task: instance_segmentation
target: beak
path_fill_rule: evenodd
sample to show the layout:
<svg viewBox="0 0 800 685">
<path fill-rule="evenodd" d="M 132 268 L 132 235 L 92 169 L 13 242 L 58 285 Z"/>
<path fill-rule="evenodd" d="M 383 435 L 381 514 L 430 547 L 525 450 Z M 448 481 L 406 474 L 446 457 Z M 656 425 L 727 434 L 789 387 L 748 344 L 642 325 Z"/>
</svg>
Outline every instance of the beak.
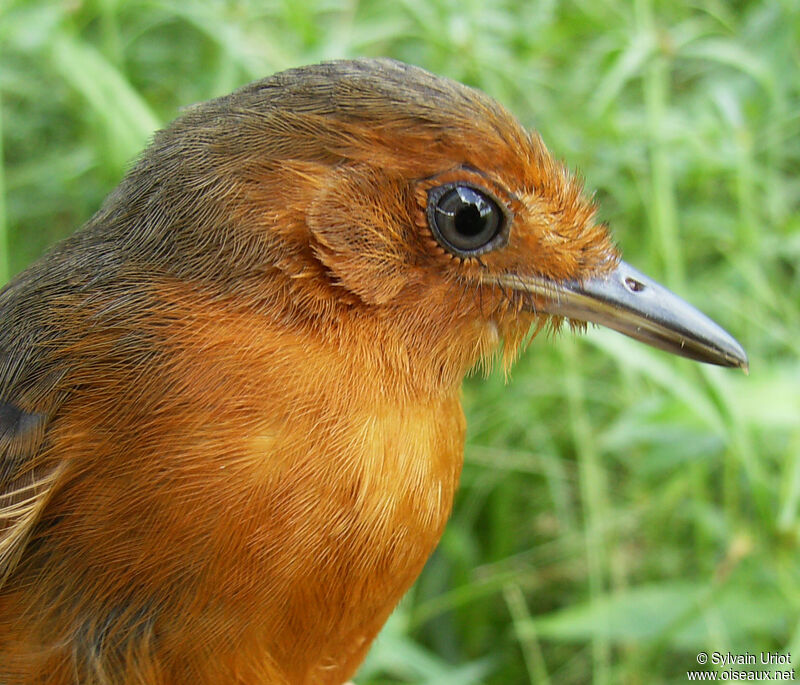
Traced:
<svg viewBox="0 0 800 685">
<path fill-rule="evenodd" d="M 555 282 L 544 278 L 511 276 L 501 276 L 493 280 L 500 286 L 535 295 L 537 311 L 602 325 L 663 350 L 698 361 L 729 367 L 739 367 L 748 372 L 748 359 L 741 345 L 723 329 L 699 311 L 670 291 L 621 260 L 613 271 L 582 281 Z"/>
</svg>

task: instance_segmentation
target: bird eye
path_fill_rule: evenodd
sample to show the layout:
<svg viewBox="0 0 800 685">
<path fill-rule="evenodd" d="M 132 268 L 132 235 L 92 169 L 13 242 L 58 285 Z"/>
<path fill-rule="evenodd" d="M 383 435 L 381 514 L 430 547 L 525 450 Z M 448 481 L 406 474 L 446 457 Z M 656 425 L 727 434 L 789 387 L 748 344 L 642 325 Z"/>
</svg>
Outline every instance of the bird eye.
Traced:
<svg viewBox="0 0 800 685">
<path fill-rule="evenodd" d="M 467 257 L 480 255 L 505 244 L 508 236 L 507 216 L 496 201 L 486 192 L 467 184 L 447 184 L 430 189 L 428 193 L 427 217 L 431 230 L 440 245 L 457 256 Z"/>
</svg>

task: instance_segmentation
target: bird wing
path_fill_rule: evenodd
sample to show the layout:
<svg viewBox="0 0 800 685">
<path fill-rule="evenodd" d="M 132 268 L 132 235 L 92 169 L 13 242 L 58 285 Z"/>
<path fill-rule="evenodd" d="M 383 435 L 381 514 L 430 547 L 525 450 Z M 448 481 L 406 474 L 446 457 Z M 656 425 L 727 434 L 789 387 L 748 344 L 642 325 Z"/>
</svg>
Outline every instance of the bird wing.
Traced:
<svg viewBox="0 0 800 685">
<path fill-rule="evenodd" d="M 64 469 L 64 463 L 48 464 L 40 463 L 39 456 L 45 443 L 50 416 L 44 413 L 26 411 L 8 401 L 0 403 L 0 588 L 18 562 L 34 525 L 38 521 L 54 487 Z"/>
<path fill-rule="evenodd" d="M 68 392 L 64 384 L 67 374 L 68 362 L 52 353 L 71 345 L 70 336 L 64 334 L 61 321 L 68 310 L 64 297 L 73 287 L 59 263 L 65 261 L 55 255 L 44 259 L 17 277 L 0 292 L 0 588 L 18 564 L 33 530 L 65 469 L 65 462 L 48 449 L 55 418 Z"/>
</svg>

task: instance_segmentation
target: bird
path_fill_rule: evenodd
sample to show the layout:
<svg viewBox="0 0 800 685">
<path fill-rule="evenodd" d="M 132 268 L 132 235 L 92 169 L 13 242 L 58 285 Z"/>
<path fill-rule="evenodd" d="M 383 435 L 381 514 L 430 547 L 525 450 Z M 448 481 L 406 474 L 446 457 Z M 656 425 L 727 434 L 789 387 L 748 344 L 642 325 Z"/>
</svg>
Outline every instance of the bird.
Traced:
<svg viewBox="0 0 800 685">
<path fill-rule="evenodd" d="M 747 355 L 734 338 L 686 302 L 625 262 L 580 181 L 501 105 L 480 91 L 396 60 L 366 58 L 330 61 L 283 71 L 216 99 L 189 107 L 155 137 L 89 222 L 12 280 L 0 293 L 0 679 L 3 684 L 219 684 L 340 685 L 353 676 L 375 637 L 436 546 L 451 510 L 463 460 L 465 421 L 460 398 L 462 379 L 476 364 L 510 366 L 538 330 L 597 323 L 672 353 L 703 362 L 747 369 Z"/>
</svg>

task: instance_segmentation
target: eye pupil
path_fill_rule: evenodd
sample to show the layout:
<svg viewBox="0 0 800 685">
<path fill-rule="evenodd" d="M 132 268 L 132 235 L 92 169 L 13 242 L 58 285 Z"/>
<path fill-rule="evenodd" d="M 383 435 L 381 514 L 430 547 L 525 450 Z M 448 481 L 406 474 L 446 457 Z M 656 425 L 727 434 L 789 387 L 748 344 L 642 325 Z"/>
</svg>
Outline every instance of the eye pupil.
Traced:
<svg viewBox="0 0 800 685">
<path fill-rule="evenodd" d="M 455 228 L 461 234 L 467 236 L 474 236 L 480 234 L 485 226 L 486 222 L 479 209 L 475 204 L 470 204 L 457 211 L 455 215 Z"/>
<path fill-rule="evenodd" d="M 499 204 L 485 191 L 467 184 L 462 183 L 439 186 L 428 191 L 428 221 L 435 238 L 446 249 L 455 255 L 467 257 L 483 254 L 505 244 L 507 240 L 508 230 L 507 216 Z"/>
</svg>

